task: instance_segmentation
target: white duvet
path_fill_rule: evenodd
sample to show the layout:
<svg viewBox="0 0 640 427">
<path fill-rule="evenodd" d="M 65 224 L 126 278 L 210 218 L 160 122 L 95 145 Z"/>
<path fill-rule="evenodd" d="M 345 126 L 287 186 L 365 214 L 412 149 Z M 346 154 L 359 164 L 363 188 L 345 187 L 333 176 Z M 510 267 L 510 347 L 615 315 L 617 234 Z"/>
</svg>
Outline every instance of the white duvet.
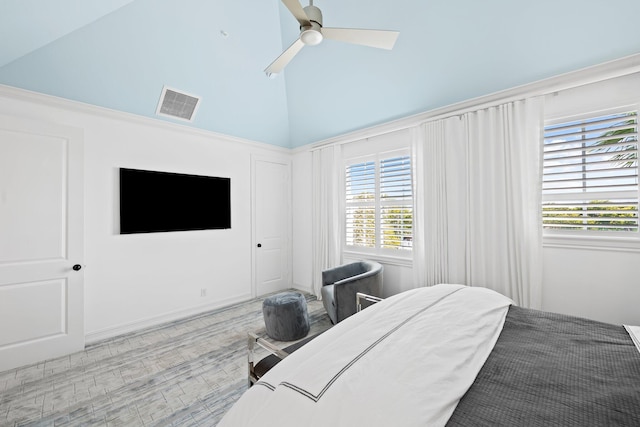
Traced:
<svg viewBox="0 0 640 427">
<path fill-rule="evenodd" d="M 255 426 L 437 426 L 446 424 L 460 399 L 471 385 L 494 346 L 502 329 L 511 300 L 489 289 L 457 285 L 439 285 L 405 292 L 387 299 L 345 320 L 298 350 L 275 367 L 241 397 L 218 425 L 226 427 Z"/>
</svg>

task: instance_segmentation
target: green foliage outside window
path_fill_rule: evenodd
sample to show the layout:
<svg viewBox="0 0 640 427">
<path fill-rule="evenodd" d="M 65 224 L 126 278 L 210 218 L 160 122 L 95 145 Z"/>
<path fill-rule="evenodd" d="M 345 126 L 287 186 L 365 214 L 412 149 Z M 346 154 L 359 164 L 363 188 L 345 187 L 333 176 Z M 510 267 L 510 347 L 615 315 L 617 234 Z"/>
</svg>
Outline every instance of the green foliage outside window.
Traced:
<svg viewBox="0 0 640 427">
<path fill-rule="evenodd" d="M 638 210 L 637 206 L 623 205 L 605 205 L 609 202 L 600 200 L 595 200 L 588 202 L 594 206 L 578 207 L 572 207 L 547 205 L 543 207 L 543 223 L 546 229 L 565 229 L 569 226 L 576 226 L 573 228 L 592 231 L 637 231 L 637 227 Z"/>
<path fill-rule="evenodd" d="M 413 245 L 411 240 L 412 232 L 413 213 L 411 208 L 405 207 L 385 209 L 381 217 L 381 228 L 382 232 L 381 241 L 381 247 L 389 249 L 398 249 L 409 248 Z M 368 247 L 375 247 L 375 225 L 376 221 L 374 209 L 370 208 L 355 209 L 351 215 L 352 223 L 351 243 L 355 246 Z M 355 198 L 364 201 L 374 199 L 374 195 L 370 193 L 362 193 Z"/>
</svg>

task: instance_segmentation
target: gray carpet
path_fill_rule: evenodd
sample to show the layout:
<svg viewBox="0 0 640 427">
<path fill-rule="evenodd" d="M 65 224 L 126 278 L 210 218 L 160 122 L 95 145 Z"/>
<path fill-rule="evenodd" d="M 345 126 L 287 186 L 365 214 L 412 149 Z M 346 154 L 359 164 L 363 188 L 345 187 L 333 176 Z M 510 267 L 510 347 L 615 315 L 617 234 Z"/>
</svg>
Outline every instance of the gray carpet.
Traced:
<svg viewBox="0 0 640 427">
<path fill-rule="evenodd" d="M 185 319 L 124 335 L 90 345 L 82 352 L 30 366 L 0 373 L 0 426 L 215 426 L 229 408 L 247 388 L 247 331 L 253 331 L 266 338 L 261 308 L 262 298 Z M 306 294 L 311 325 L 310 335 L 330 328 L 330 323 L 321 302 Z"/>
</svg>

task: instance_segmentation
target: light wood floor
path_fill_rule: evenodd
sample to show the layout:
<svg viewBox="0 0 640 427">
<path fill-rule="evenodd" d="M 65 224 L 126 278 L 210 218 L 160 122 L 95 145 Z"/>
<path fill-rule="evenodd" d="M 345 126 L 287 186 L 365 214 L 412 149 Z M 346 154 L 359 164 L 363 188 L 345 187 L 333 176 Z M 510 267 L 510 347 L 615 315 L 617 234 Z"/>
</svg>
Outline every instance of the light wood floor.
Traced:
<svg viewBox="0 0 640 427">
<path fill-rule="evenodd" d="M 82 352 L 30 366 L 0 373 L 0 426 L 215 426 L 227 410 L 247 388 L 247 331 L 253 331 L 265 337 L 261 298 L 252 301 L 121 336 L 90 345 Z M 321 302 L 307 295 L 309 316 L 312 323 L 311 334 L 329 329 L 330 323 Z"/>
</svg>

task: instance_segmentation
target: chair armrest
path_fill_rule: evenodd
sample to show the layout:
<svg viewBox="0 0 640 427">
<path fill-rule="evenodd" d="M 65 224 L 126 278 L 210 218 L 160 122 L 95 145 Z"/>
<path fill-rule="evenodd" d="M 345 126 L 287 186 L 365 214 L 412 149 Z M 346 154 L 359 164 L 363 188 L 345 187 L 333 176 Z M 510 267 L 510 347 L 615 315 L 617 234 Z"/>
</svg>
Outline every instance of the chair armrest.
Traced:
<svg viewBox="0 0 640 427">
<path fill-rule="evenodd" d="M 356 311 L 359 312 L 362 310 L 362 302 L 363 300 L 368 302 L 375 303 L 382 301 L 384 299 L 378 297 L 359 292 L 357 292 L 356 295 Z"/>
<path fill-rule="evenodd" d="M 324 286 L 334 284 L 343 280 L 355 277 L 367 271 L 367 265 L 362 261 L 345 264 L 327 269 L 322 271 L 322 285 Z"/>
<path fill-rule="evenodd" d="M 355 275 L 344 278 L 341 279 L 332 283 L 333 285 L 338 286 L 361 280 L 371 276 L 374 276 L 380 273 L 380 270 L 374 269 L 359 273 Z"/>
</svg>

